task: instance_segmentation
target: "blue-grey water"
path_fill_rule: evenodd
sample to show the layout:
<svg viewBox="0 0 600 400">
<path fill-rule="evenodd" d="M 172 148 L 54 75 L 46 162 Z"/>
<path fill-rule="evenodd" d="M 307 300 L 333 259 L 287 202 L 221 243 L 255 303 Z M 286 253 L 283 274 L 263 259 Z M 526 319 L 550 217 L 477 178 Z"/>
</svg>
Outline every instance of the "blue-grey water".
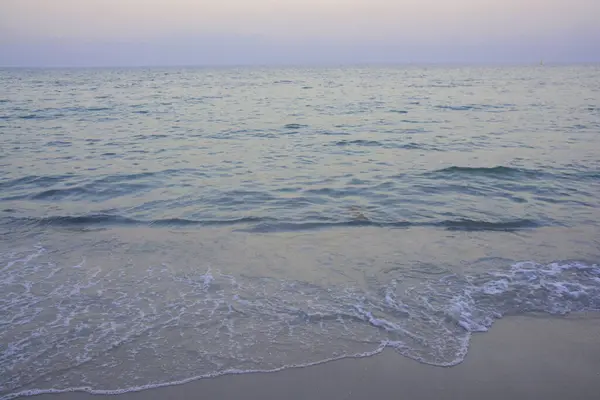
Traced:
<svg viewBox="0 0 600 400">
<path fill-rule="evenodd" d="M 566 66 L 562 67 L 444 68 L 440 67 L 352 68 L 1 70 L 0 81 L 0 400 L 44 392 L 83 390 L 94 393 L 118 393 L 224 374 L 276 370 L 339 358 L 367 356 L 392 347 L 402 356 L 433 365 L 448 366 L 461 362 L 467 354 L 471 333 L 485 331 L 502 316 L 534 312 L 557 314 L 600 309 L 600 66 Z"/>
</svg>

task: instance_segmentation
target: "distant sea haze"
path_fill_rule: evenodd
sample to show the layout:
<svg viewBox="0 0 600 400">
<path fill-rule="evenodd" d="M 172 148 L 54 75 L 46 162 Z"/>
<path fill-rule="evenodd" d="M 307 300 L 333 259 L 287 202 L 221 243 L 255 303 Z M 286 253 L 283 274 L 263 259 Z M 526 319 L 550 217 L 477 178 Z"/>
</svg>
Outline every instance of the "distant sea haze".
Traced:
<svg viewBox="0 0 600 400">
<path fill-rule="evenodd" d="M 407 38 L 395 38 L 393 43 L 374 42 L 366 40 L 354 40 L 350 43 L 324 39 L 316 40 L 278 41 L 242 36 L 203 36 L 191 38 L 177 38 L 169 40 L 107 40 L 103 41 L 63 39 L 59 40 L 46 39 L 0 43 L 0 67 L 46 68 L 151 67 L 214 67 L 258 66 L 335 67 L 342 65 L 403 66 L 492 66 L 538 66 L 542 60 L 545 66 L 564 66 L 582 64 L 600 64 L 600 33 L 583 31 L 571 36 L 565 34 L 557 35 L 542 40 L 520 39 L 511 42 L 496 40 L 484 40 L 480 37 L 458 39 L 436 37 L 435 44 L 415 41 L 414 36 Z"/>
</svg>

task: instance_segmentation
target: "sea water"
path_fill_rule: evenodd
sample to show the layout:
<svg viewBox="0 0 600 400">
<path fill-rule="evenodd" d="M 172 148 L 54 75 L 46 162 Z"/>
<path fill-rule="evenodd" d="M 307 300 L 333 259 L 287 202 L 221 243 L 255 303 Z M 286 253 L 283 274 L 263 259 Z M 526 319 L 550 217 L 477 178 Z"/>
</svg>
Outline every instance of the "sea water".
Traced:
<svg viewBox="0 0 600 400">
<path fill-rule="evenodd" d="M 225 374 L 277 370 L 342 358 L 369 356 L 391 347 L 401 356 L 437 366 L 454 366 L 467 356 L 471 333 L 487 331 L 499 317 L 529 313 L 561 314 L 600 310 L 600 72 L 598 66 L 524 67 L 417 67 L 156 69 L 0 70 L 0 400 L 47 392 L 83 390 L 93 393 L 119 393 Z"/>
</svg>

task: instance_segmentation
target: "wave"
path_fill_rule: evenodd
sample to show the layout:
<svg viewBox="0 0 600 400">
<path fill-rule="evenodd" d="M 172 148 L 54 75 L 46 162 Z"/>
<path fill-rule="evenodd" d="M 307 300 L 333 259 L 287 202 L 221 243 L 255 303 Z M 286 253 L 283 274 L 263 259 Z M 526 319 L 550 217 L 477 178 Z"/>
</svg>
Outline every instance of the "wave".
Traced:
<svg viewBox="0 0 600 400">
<path fill-rule="evenodd" d="M 490 111 L 509 110 L 513 108 L 514 104 L 493 105 L 489 104 L 476 104 L 478 105 L 472 104 L 474 105 L 441 105 L 435 106 L 435 108 L 444 110 L 459 111 Z"/>
<path fill-rule="evenodd" d="M 109 107 L 88 107 L 85 111 L 91 112 L 106 111 L 110 111 L 113 109 Z"/>
<path fill-rule="evenodd" d="M 95 389 L 89 386 L 79 387 L 73 387 L 62 389 L 53 388 L 47 389 L 31 389 L 9 394 L 2 396 L 0 393 L 0 400 L 12 400 L 21 397 L 28 397 L 49 394 L 84 393 L 96 396 L 109 396 L 140 392 L 153 389 L 157 389 L 182 385 L 203 379 L 210 379 L 230 375 L 260 374 L 280 372 L 285 370 L 311 367 L 345 359 L 355 359 L 371 357 L 381 353 L 388 347 L 394 347 L 394 343 L 388 343 L 384 342 L 375 349 L 375 350 L 361 353 L 344 355 L 307 363 L 285 365 L 281 367 L 270 369 L 231 369 L 223 371 L 194 376 L 179 380 L 160 383 L 155 383 L 118 389 Z"/>
<path fill-rule="evenodd" d="M 450 167 L 437 170 L 426 173 L 428 175 L 441 176 L 446 177 L 450 175 L 481 176 L 508 177 L 536 177 L 543 173 L 540 171 L 503 166 L 485 167 L 472 167 L 452 166 Z"/>
<path fill-rule="evenodd" d="M 449 220 L 436 224 L 436 226 L 444 227 L 449 230 L 460 231 L 513 231 L 530 228 L 536 228 L 540 226 L 540 224 L 533 220 L 527 219 L 523 219 L 501 222 L 493 222 L 465 219 L 458 220 Z"/>
<path fill-rule="evenodd" d="M 168 138 L 169 136 L 165 134 L 152 134 L 148 135 L 137 135 L 132 137 L 132 139 L 139 140 L 146 140 L 155 139 Z"/>
<path fill-rule="evenodd" d="M 116 182 L 110 182 L 99 180 L 91 183 L 79 186 L 64 188 L 51 189 L 28 195 L 15 196 L 10 200 L 22 200 L 24 199 L 46 201 L 53 201 L 67 199 L 87 199 L 92 198 L 96 201 L 102 199 L 110 199 L 152 189 L 152 186 L 146 183 Z"/>
<path fill-rule="evenodd" d="M 92 107 L 74 107 L 52 108 L 48 108 L 35 110 L 31 110 L 29 114 L 25 114 L 12 117 L 6 115 L 5 119 L 9 119 L 14 118 L 26 120 L 48 120 L 66 117 L 70 115 L 76 115 L 88 113 L 94 113 L 112 111 L 112 107 L 94 106 Z"/>
<path fill-rule="evenodd" d="M 371 140 L 365 140 L 359 139 L 357 140 L 344 140 L 336 142 L 335 143 L 336 146 L 347 146 L 351 145 L 366 146 L 384 146 L 384 144 L 380 142 Z"/>
<path fill-rule="evenodd" d="M 335 142 L 334 145 L 339 147 L 352 146 L 379 147 L 390 149 L 422 150 L 427 151 L 443 151 L 443 150 L 434 146 L 412 142 L 408 143 L 383 142 L 372 140 L 367 140 L 360 139 L 356 140 L 343 140 Z"/>
<path fill-rule="evenodd" d="M 293 123 L 289 124 L 287 124 L 282 128 L 287 129 L 300 129 L 308 127 L 308 125 Z"/>
<path fill-rule="evenodd" d="M 222 375 L 280 371 L 289 368 L 308 366 L 345 358 L 369 357 L 390 349 L 405 357 L 430 365 L 455 366 L 467 357 L 472 333 L 488 331 L 501 317 L 534 313 L 560 315 L 583 311 L 600 311 L 600 266 L 578 261 L 563 261 L 543 264 L 532 261 L 509 263 L 463 275 L 441 265 L 435 266 L 435 274 L 420 274 L 422 281 L 407 288 L 402 284 L 406 269 L 390 270 L 359 285 L 284 279 L 191 268 L 182 270 L 164 265 L 146 268 L 95 268 L 92 262 L 69 265 L 38 262 L 46 250 L 40 246 L 28 252 L 10 255 L 3 263 L 3 277 L 18 287 L 31 287 L 42 264 L 46 291 L 5 291 L 0 296 L 10 306 L 6 316 L 20 316 L 18 320 L 5 325 L 10 351 L 0 355 L 0 368 L 7 371 L 30 360 L 29 368 L 20 368 L 16 374 L 2 374 L 2 400 L 45 393 L 82 392 L 109 395 L 169 386 Z M 136 355 L 149 348 L 165 363 L 161 368 Z M 98 365 L 119 365 L 119 371 L 104 368 L 106 373 L 98 375 Z M 184 333 L 194 346 L 186 346 L 172 331 Z M 264 346 L 285 346 L 286 351 L 263 352 Z M 53 351 L 59 341 L 69 352 Z M 110 351 L 116 347 L 133 356 L 123 358 L 122 353 Z M 58 323 L 47 324 L 48 315 L 54 317 Z M 38 304 L 44 304 L 45 313 L 40 316 Z M 52 375 L 52 382 L 36 378 Z M 23 331 L 24 324 L 39 329 Z M 81 319 L 86 323 L 75 325 L 72 321 Z M 88 379 L 80 387 L 82 375 Z M 229 351 L 233 344 L 236 350 L 234 354 Z"/>
<path fill-rule="evenodd" d="M 51 141 L 46 143 L 46 146 L 59 147 L 70 147 L 72 144 L 73 143 L 69 141 L 65 141 L 58 140 L 54 141 Z"/>
<path fill-rule="evenodd" d="M 509 232 L 540 227 L 544 225 L 536 221 L 528 219 L 519 219 L 504 221 L 490 221 L 467 219 L 459 219 L 432 221 L 382 221 L 372 220 L 360 213 L 350 219 L 337 221 L 329 220 L 297 222 L 281 220 L 269 217 L 245 217 L 226 219 L 204 219 L 170 218 L 146 220 L 105 213 L 76 216 L 22 217 L 9 217 L 5 218 L 15 223 L 22 223 L 61 226 L 109 226 L 113 225 L 130 226 L 171 227 L 235 225 L 251 225 L 238 231 L 261 233 L 267 233 L 356 227 L 400 228 L 423 227 L 441 228 L 452 231 L 465 231 L 469 232 L 486 231 L 502 231 Z"/>
<path fill-rule="evenodd" d="M 126 174 L 105 175 L 89 182 L 74 186 L 72 181 L 70 187 L 64 188 L 54 188 L 44 191 L 16 196 L 14 199 L 33 199 L 42 200 L 48 198 L 59 198 L 68 197 L 75 194 L 102 194 L 102 197 L 127 193 L 140 188 L 146 188 L 150 186 L 148 180 L 153 179 L 164 179 L 179 175 L 187 175 L 195 177 L 206 177 L 205 173 L 193 168 L 183 168 L 181 169 L 169 169 L 154 171 Z M 46 188 L 70 181 L 83 179 L 81 175 L 71 174 L 66 174 L 62 175 L 32 175 L 5 181 L 0 183 L 0 190 L 31 189 L 35 189 Z M 108 155 L 115 154 L 107 152 L 102 155 Z"/>
<path fill-rule="evenodd" d="M 282 232 L 297 231 L 312 230 L 332 228 L 351 227 L 388 227 L 405 228 L 415 226 L 415 224 L 408 222 L 376 222 L 366 219 L 358 218 L 352 220 L 336 222 L 331 221 L 327 222 L 322 222 L 318 221 L 312 222 L 264 222 L 247 229 L 241 229 L 238 231 L 261 233 L 269 233 Z"/>
<path fill-rule="evenodd" d="M 410 221 L 377 221 L 371 220 L 361 214 L 356 218 L 344 221 L 325 221 L 301 222 L 261 221 L 256 225 L 246 229 L 240 229 L 240 231 L 263 233 L 267 233 L 337 228 L 348 227 L 363 227 L 396 228 L 426 227 L 441 228 L 451 231 L 464 231 L 468 232 L 487 231 L 500 231 L 509 232 L 540 227 L 543 225 L 533 220 L 525 219 L 520 219 L 495 222 L 479 220 L 463 219 L 435 221 L 412 222 Z"/>
<path fill-rule="evenodd" d="M 460 111 L 467 111 L 476 109 L 476 107 L 474 106 L 462 106 L 442 105 L 438 105 L 440 106 L 436 106 L 435 108 L 447 110 Z"/>
<path fill-rule="evenodd" d="M 73 178 L 75 175 L 64 174 L 66 175 L 49 175 L 45 176 L 37 175 L 31 175 L 2 182 L 0 182 L 0 189 L 4 190 L 23 187 L 24 186 L 47 187 L 51 186 L 58 183 L 66 181 Z"/>
<path fill-rule="evenodd" d="M 330 131 L 323 130 L 316 132 L 319 134 L 329 136 L 350 136 L 351 134 L 352 133 L 341 131 Z M 339 128 L 345 128 L 347 127 L 341 126 L 336 126 Z"/>
<path fill-rule="evenodd" d="M 138 219 L 117 215 L 100 213 L 78 216 L 55 216 L 35 218 L 31 217 L 11 218 L 15 222 L 22 222 L 34 224 L 61 226 L 67 227 L 71 226 L 92 225 L 101 225 L 105 226 L 110 225 L 135 226 L 186 226 L 201 225 L 205 226 L 218 225 L 229 225 L 254 223 L 268 221 L 268 218 L 246 217 L 230 219 L 214 220 L 197 220 L 181 218 L 171 218 L 148 220 Z"/>
<path fill-rule="evenodd" d="M 424 144 L 414 143 L 416 142 L 410 142 L 412 143 L 402 144 L 400 147 L 404 149 L 408 149 L 430 151 L 444 151 L 444 150 L 438 147 L 433 146 Z"/>
<path fill-rule="evenodd" d="M 56 118 L 63 117 L 64 115 L 63 114 L 53 115 L 52 116 L 37 114 L 28 114 L 24 115 L 18 116 L 19 119 L 28 120 L 42 120 Z"/>
<path fill-rule="evenodd" d="M 600 176 L 600 172 L 594 171 L 560 170 L 545 170 L 521 168 L 503 166 L 485 167 L 474 167 L 453 166 L 424 173 L 425 176 L 442 179 L 455 177 L 468 178 L 469 176 L 474 177 L 480 176 L 501 179 L 513 179 L 518 178 L 535 179 L 544 178 L 573 181 L 574 180 L 585 180 L 596 181 Z"/>
<path fill-rule="evenodd" d="M 418 125 L 425 124 L 439 124 L 446 123 L 449 121 L 441 120 L 418 120 L 408 119 L 404 119 L 399 122 L 401 122 L 409 124 L 420 124 Z"/>
</svg>

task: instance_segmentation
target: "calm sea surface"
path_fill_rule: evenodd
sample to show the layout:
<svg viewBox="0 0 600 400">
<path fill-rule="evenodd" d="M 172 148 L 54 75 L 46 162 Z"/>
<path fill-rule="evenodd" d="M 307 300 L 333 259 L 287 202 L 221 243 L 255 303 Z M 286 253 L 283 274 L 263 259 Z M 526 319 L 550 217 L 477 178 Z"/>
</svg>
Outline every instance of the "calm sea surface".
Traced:
<svg viewBox="0 0 600 400">
<path fill-rule="evenodd" d="M 488 330 L 498 317 L 533 312 L 559 314 L 600 308 L 600 66 L 484 68 L 190 69 L 0 70 L 0 400 L 31 394 L 75 389 L 98 393 L 118 393 L 224 374 L 276 370 L 339 358 L 368 356 L 393 347 L 399 356 L 442 367 L 460 363 L 467 355 L 471 333 Z"/>
</svg>

